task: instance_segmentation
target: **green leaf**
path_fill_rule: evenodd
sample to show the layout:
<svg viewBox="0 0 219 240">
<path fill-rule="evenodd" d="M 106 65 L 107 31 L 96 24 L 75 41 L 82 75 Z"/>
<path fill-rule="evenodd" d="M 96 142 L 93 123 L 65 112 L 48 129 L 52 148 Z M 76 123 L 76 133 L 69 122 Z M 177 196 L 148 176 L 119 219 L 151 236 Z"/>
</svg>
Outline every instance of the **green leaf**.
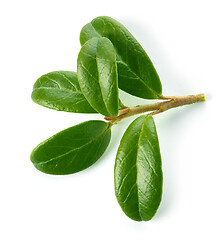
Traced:
<svg viewBox="0 0 219 240">
<path fill-rule="evenodd" d="M 42 106 L 61 111 L 80 113 L 97 113 L 90 105 L 82 93 L 78 81 L 76 72 L 64 71 L 55 71 L 44 75 L 39 78 L 34 85 L 32 94 L 31 96 L 33 101 Z"/>
<path fill-rule="evenodd" d="M 126 28 L 121 24 L 117 21 L 109 17 L 104 16 L 102 17 L 98 17 L 83 27 L 80 34 L 80 39 L 81 45 L 85 44 L 88 40 L 94 37 L 105 37 L 109 39 L 113 44 L 115 48 L 117 55 L 118 79 L 119 88 L 126 92 L 135 96 L 147 99 L 155 99 L 160 97 L 162 93 L 162 88 L 160 80 L 158 75 L 150 59 L 144 50 L 138 42 Z"/>
<path fill-rule="evenodd" d="M 162 176 L 161 159 L 158 139 L 154 122 L 152 116 L 144 117 L 146 116 L 141 116 L 134 121 L 133 121 L 126 131 L 120 143 L 116 158 L 114 175 L 116 197 L 122 209 L 129 218 L 138 221 L 148 221 L 154 216 L 159 206 L 162 195 Z"/>
<path fill-rule="evenodd" d="M 41 171 L 50 174 L 60 175 L 69 174 L 75 173 L 87 168 L 96 162 L 102 155 L 106 149 L 109 143 L 111 135 L 111 130 L 108 123 L 101 121 L 88 121 L 66 129 L 56 134 L 43 142 L 36 147 L 32 152 L 30 158 L 36 168 Z"/>
<path fill-rule="evenodd" d="M 114 48 L 111 42 L 106 38 L 92 38 L 83 45 L 80 52 L 78 56 L 78 78 L 81 89 L 84 95 L 92 107 L 98 112 L 104 115 L 109 117 L 118 115 L 118 106 L 119 102 L 118 97 L 118 80 L 117 73 L 116 56 Z"/>
</svg>

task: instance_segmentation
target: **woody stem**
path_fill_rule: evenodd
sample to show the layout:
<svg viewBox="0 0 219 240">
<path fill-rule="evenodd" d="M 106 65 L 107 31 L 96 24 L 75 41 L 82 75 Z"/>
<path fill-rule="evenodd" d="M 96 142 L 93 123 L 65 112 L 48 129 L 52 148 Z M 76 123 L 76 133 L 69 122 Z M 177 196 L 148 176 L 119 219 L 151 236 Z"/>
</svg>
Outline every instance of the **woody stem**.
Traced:
<svg viewBox="0 0 219 240">
<path fill-rule="evenodd" d="M 138 114 L 147 112 L 152 111 L 150 114 L 153 115 L 163 112 L 169 109 L 185 105 L 192 104 L 198 102 L 205 101 L 205 95 L 203 94 L 196 94 L 198 95 L 180 96 L 164 97 L 161 99 L 169 99 L 166 101 L 144 105 L 139 105 L 134 107 L 130 107 L 120 110 L 118 116 L 114 117 L 105 117 L 104 119 L 112 122 L 112 124 L 116 123 L 121 120 L 128 117 Z"/>
</svg>

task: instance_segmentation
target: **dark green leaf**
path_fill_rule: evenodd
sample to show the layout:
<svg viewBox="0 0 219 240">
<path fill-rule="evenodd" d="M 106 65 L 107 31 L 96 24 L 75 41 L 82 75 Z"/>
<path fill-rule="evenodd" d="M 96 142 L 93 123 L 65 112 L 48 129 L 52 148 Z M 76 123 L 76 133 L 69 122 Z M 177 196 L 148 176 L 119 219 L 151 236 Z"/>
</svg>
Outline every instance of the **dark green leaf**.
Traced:
<svg viewBox="0 0 219 240">
<path fill-rule="evenodd" d="M 121 207 L 127 216 L 136 221 L 146 221 L 151 219 L 158 209 L 162 195 L 162 178 L 161 159 L 158 139 L 154 122 L 152 117 L 139 116 L 127 129 L 120 143 L 116 158 L 115 167 L 115 191 L 117 199 Z"/>
<path fill-rule="evenodd" d="M 87 168 L 96 162 L 102 155 L 106 149 L 109 143 L 111 135 L 111 130 L 108 123 L 101 121 L 88 121 L 83 123 L 82 123 L 64 130 L 56 134 L 50 138 L 46 140 L 40 144 L 32 151 L 31 156 L 31 160 L 36 168 L 41 171 L 46 173 L 58 175 L 71 174 L 82 170 Z"/>
<path fill-rule="evenodd" d="M 119 88 L 126 92 L 131 94 L 135 96 L 147 99 L 154 99 L 159 98 L 162 92 L 162 88 L 160 80 L 158 75 L 151 61 L 148 56 L 144 50 L 138 42 L 124 26 L 117 21 L 109 17 L 104 16 L 95 18 L 92 22 L 84 26 L 80 34 L 80 39 L 81 45 L 85 44 L 88 40 L 94 37 L 105 37 L 109 39 L 113 44 L 116 50 L 117 55 L 118 75 Z"/>
<path fill-rule="evenodd" d="M 44 75 L 39 78 L 34 85 L 33 89 L 32 96 L 33 101 L 40 105 L 53 109 L 60 111 L 72 112 L 81 113 L 94 113 L 96 112 L 90 105 L 82 93 L 78 81 L 76 72 L 64 71 L 55 71 Z"/>
<path fill-rule="evenodd" d="M 106 38 L 93 38 L 88 41 L 82 47 L 80 52 L 78 56 L 78 78 L 81 89 L 84 95 L 92 107 L 98 112 L 106 116 L 118 116 L 118 81 L 117 74 L 116 55 L 112 43 Z"/>
</svg>

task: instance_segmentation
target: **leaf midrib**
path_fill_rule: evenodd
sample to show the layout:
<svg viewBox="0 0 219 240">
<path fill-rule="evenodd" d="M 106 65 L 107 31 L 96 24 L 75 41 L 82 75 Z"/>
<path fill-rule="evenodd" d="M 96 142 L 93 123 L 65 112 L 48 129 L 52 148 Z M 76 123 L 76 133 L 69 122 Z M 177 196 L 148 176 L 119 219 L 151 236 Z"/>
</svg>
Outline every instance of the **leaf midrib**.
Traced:
<svg viewBox="0 0 219 240">
<path fill-rule="evenodd" d="M 138 176 L 139 172 L 138 167 L 138 155 L 140 147 L 139 147 L 142 131 L 143 133 L 143 128 L 145 119 L 144 119 L 140 130 L 139 135 L 137 146 L 136 159 L 136 186 L 137 190 L 138 206 L 138 210 L 140 218 L 142 219 L 142 217 L 140 211 L 139 197 L 139 193 L 138 180 Z"/>
<path fill-rule="evenodd" d="M 97 52 L 99 40 L 98 40 L 96 48 L 96 56 L 95 57 L 96 65 L 98 72 L 97 70 L 98 76 L 98 81 L 100 90 L 101 96 L 103 100 L 103 102 L 105 106 L 105 108 L 108 113 L 109 114 L 110 114 L 109 110 L 108 110 L 106 102 L 104 97 L 103 94 L 100 82 L 100 74 L 98 66 L 98 62 L 96 61 L 98 61 Z"/>
<path fill-rule="evenodd" d="M 129 66 L 128 64 L 123 61 L 120 55 L 118 55 L 118 53 L 116 54 L 119 56 L 120 60 L 118 60 L 124 64 L 124 65 L 128 67 L 133 74 L 135 76 L 136 76 L 137 79 L 139 79 L 139 81 L 149 89 L 152 93 L 158 97 L 160 96 L 149 86 L 144 82 L 146 81 L 144 81 L 134 72 L 133 71 Z"/>
<path fill-rule="evenodd" d="M 138 149 L 137 147 L 136 162 L 136 172 L 137 170 L 136 177 L 136 183 L 138 202 L 138 207 L 139 215 L 141 218 L 143 220 L 140 209 L 140 204 L 141 206 L 139 199 L 139 193 L 141 192 L 145 195 L 139 188 L 138 185 L 138 175 L 142 174 L 141 173 L 141 172 L 142 171 L 138 170 L 138 166 L 137 161 L 138 163 L 138 155 L 140 150 L 141 152 L 142 147 L 140 145 L 141 140 L 144 129 L 145 121 L 147 121 L 147 117 L 144 117 L 144 121 L 143 121 L 139 135 L 138 144 L 137 143 Z M 147 157 L 146 156 L 144 151 L 142 151 L 148 164 L 149 168 L 151 168 L 153 172 L 157 177 L 158 175 L 155 170 L 151 164 L 151 163 Z M 153 189 L 153 191 L 157 192 L 157 189 L 146 179 L 145 178 L 146 183 Z"/>
<path fill-rule="evenodd" d="M 136 78 L 140 80 L 141 83 L 142 81 L 143 85 L 144 85 L 155 95 L 158 97 L 159 97 L 159 94 L 155 92 L 152 88 L 145 83 L 145 81 L 144 81 L 134 72 L 133 71 L 125 61 L 124 63 L 123 57 L 122 59 L 121 55 L 119 55 L 116 48 L 114 47 L 116 52 L 117 57 L 118 57 L 120 62 L 121 62 L 130 69 L 130 70 L 133 74 L 134 76 L 135 74 Z M 102 36 L 95 28 L 92 24 L 92 21 L 91 23 L 92 27 L 93 27 L 97 34 L 101 37 L 105 37 L 106 36 Z M 116 61 L 118 62 L 117 59 Z M 114 44 L 112 45 L 114 46 Z"/>
<path fill-rule="evenodd" d="M 52 158 L 44 162 L 38 162 L 40 163 L 34 162 L 32 162 L 36 165 L 41 165 L 46 164 L 57 159 L 67 155 L 77 150 L 79 150 L 85 147 L 91 143 L 95 141 L 103 135 L 110 129 L 106 127 L 106 128 L 101 134 L 94 138 L 92 140 L 81 146 L 73 149 L 58 156 Z"/>
</svg>

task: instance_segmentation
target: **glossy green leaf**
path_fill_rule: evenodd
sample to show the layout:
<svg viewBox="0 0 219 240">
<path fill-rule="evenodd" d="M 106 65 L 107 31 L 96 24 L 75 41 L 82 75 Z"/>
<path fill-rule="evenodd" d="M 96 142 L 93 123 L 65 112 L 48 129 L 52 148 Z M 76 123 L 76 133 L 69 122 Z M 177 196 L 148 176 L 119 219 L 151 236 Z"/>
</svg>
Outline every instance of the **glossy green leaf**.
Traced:
<svg viewBox="0 0 219 240">
<path fill-rule="evenodd" d="M 82 93 L 78 81 L 76 72 L 66 71 L 55 71 L 44 75 L 39 78 L 34 85 L 33 90 L 31 97 L 32 97 L 33 101 L 40 105 L 53 109 L 60 111 L 72 112 L 79 113 L 94 113 L 96 112 L 90 105 Z"/>
<path fill-rule="evenodd" d="M 119 88 L 126 92 L 135 96 L 147 99 L 154 99 L 159 98 L 162 92 L 162 88 L 160 80 L 158 75 L 150 59 L 144 50 L 138 42 L 126 28 L 121 24 L 117 21 L 109 17 L 104 16 L 102 17 L 98 17 L 83 27 L 80 34 L 80 39 L 81 45 L 85 44 L 88 40 L 94 37 L 105 37 L 109 39 L 113 44 L 116 50 L 117 55 L 118 79 Z"/>
<path fill-rule="evenodd" d="M 153 217 L 157 210 L 161 200 L 162 194 L 162 176 L 161 159 L 158 139 L 154 122 L 152 117 L 141 116 L 131 123 L 131 124 L 126 131 L 120 143 L 116 158 L 114 175 L 115 185 L 115 191 L 117 199 L 121 207 L 127 216 L 136 221 L 148 221 Z"/>
<path fill-rule="evenodd" d="M 88 121 L 83 123 L 82 123 L 64 130 L 56 134 L 50 138 L 46 140 L 40 144 L 32 151 L 31 156 L 31 160 L 36 168 L 41 171 L 50 174 L 60 175 L 69 174 L 75 173 L 87 168 L 96 162 L 102 155 L 106 149 L 109 143 L 111 135 L 111 130 L 108 123 L 101 121 Z"/>
<path fill-rule="evenodd" d="M 111 42 L 106 38 L 92 38 L 83 45 L 80 52 L 78 56 L 78 78 L 81 89 L 84 95 L 92 107 L 98 112 L 104 115 L 109 117 L 118 115 L 118 106 L 119 102 L 118 97 L 118 82 L 117 71 L 116 56 L 114 48 Z"/>
</svg>

